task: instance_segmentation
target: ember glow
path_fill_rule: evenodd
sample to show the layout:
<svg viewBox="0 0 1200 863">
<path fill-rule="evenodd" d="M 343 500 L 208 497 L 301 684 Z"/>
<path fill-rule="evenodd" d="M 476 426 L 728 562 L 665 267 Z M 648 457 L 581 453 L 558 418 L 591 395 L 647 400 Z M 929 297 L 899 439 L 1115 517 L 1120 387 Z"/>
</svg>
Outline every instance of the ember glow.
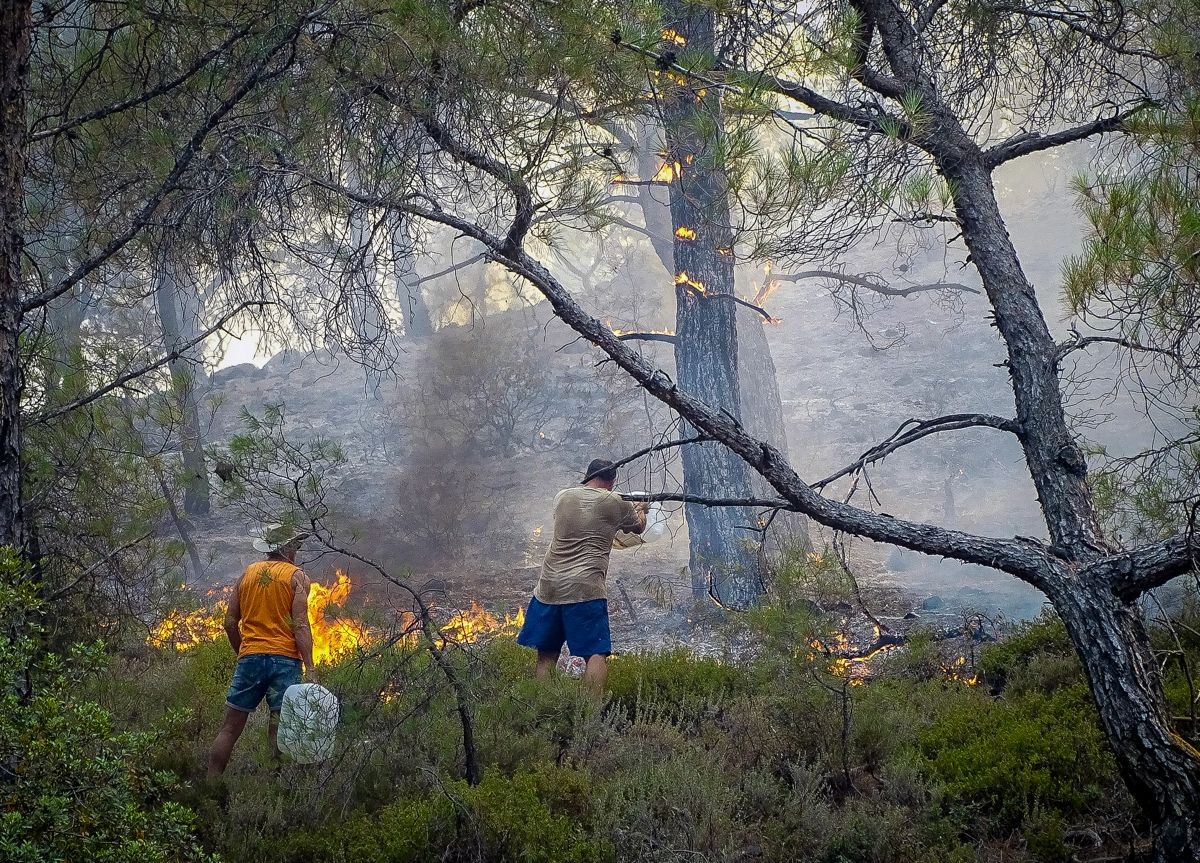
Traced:
<svg viewBox="0 0 1200 863">
<path fill-rule="evenodd" d="M 685 285 L 701 295 L 705 295 L 707 290 L 704 284 L 689 277 L 686 271 L 682 271 L 675 276 L 674 281 L 676 285 Z"/>
<path fill-rule="evenodd" d="M 683 46 L 687 44 L 687 39 L 673 28 L 664 28 L 661 33 L 663 41 L 670 42 L 676 45 Z"/>
<path fill-rule="evenodd" d="M 696 231 L 690 228 L 683 226 L 681 226 L 674 231 L 675 235 L 679 240 L 690 241 L 695 240 L 697 236 Z"/>
</svg>

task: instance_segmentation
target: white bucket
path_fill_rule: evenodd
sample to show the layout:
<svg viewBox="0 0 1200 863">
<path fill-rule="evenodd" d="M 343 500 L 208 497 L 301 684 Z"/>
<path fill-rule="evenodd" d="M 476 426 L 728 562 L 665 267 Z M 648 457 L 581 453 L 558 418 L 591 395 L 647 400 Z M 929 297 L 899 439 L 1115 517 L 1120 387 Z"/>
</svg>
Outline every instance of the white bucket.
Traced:
<svg viewBox="0 0 1200 863">
<path fill-rule="evenodd" d="M 628 549 L 661 539 L 666 533 L 666 527 L 668 516 L 659 501 L 654 501 L 649 504 L 647 515 L 647 526 L 641 535 L 622 531 L 614 535 L 613 548 L 620 549 Z"/>
<path fill-rule="evenodd" d="M 327 689 L 313 682 L 290 685 L 284 694 L 280 715 L 277 741 L 280 751 L 299 763 L 313 763 L 323 760 L 332 754 L 339 715 L 338 699 Z"/>
</svg>

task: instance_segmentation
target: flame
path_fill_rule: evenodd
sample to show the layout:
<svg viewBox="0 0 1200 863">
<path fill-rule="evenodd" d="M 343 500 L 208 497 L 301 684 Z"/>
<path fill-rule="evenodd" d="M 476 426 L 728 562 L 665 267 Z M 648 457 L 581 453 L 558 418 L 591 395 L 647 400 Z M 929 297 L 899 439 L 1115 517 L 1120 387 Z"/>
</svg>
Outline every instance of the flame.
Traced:
<svg viewBox="0 0 1200 863">
<path fill-rule="evenodd" d="M 754 304 L 760 306 L 782 285 L 781 280 L 768 280 L 758 291 L 754 299 Z"/>
<path fill-rule="evenodd" d="M 979 678 L 973 667 L 968 674 L 967 665 L 967 661 L 965 656 L 960 655 L 954 660 L 941 668 L 948 681 L 959 682 L 967 686 L 976 686 L 979 682 Z"/>
<path fill-rule="evenodd" d="M 732 248 L 719 248 L 715 250 L 719 254 L 725 256 L 732 256 L 733 252 Z"/>
<path fill-rule="evenodd" d="M 374 634 L 360 621 L 344 616 L 329 617 L 330 608 L 344 608 L 352 589 L 352 580 L 346 572 L 338 570 L 333 583 L 327 586 L 313 581 L 308 598 L 308 611 L 313 640 L 313 660 L 318 665 L 331 663 L 360 647 L 367 646 L 375 640 Z M 228 602 L 222 598 L 210 608 L 187 612 L 175 610 L 156 625 L 146 639 L 148 645 L 160 648 L 170 646 L 182 651 L 219 639 L 224 633 L 223 624 Z M 442 642 L 471 643 L 491 634 L 514 635 L 524 625 L 525 613 L 523 608 L 501 618 L 472 601 L 468 609 L 454 615 L 438 631 Z M 401 616 L 403 636 L 398 643 L 414 645 L 421 639 L 412 612 L 404 612 Z M 541 535 L 538 527 L 534 535 Z"/>
<path fill-rule="evenodd" d="M 220 638 L 224 634 L 223 621 L 227 606 L 226 601 L 221 600 L 211 609 L 201 609 L 186 612 L 176 609 L 152 628 L 146 639 L 148 645 L 156 648 L 173 647 L 180 652 Z"/>
<path fill-rule="evenodd" d="M 671 42 L 679 46 L 683 46 L 687 44 L 687 39 L 673 28 L 664 28 L 661 33 L 663 41 Z"/>
<path fill-rule="evenodd" d="M 695 240 L 698 234 L 693 229 L 683 226 L 681 226 L 674 231 L 675 236 L 681 240 L 688 241 Z"/>
<path fill-rule="evenodd" d="M 685 285 L 701 295 L 706 295 L 707 290 L 703 283 L 692 279 L 688 275 L 686 271 L 681 271 L 675 277 L 674 281 L 676 285 Z"/>
<path fill-rule="evenodd" d="M 347 601 L 352 585 L 350 577 L 344 571 L 337 571 L 334 583 L 327 587 L 314 581 L 311 586 L 308 598 L 308 610 L 313 642 L 313 656 L 315 664 L 326 664 L 370 641 L 370 634 L 360 622 L 344 617 L 329 619 L 325 613 L 331 605 L 340 608 Z M 150 646 L 159 648 L 170 646 L 179 651 L 184 651 L 221 638 L 224 633 L 224 617 L 229 604 L 222 598 L 210 608 L 191 611 L 174 610 L 154 627 L 145 642 Z M 225 587 L 221 593 L 231 593 L 232 587 Z M 215 592 L 211 589 L 207 594 L 212 597 Z"/>
<path fill-rule="evenodd" d="M 611 180 L 611 184 L 621 184 L 627 182 L 627 177 L 623 174 L 615 174 Z"/>
<path fill-rule="evenodd" d="M 525 616 L 523 608 L 518 610 L 515 616 L 506 614 L 502 622 L 495 614 L 488 611 L 473 600 L 468 609 L 453 616 L 439 631 L 443 641 L 450 641 L 460 643 L 472 643 L 487 635 L 498 633 L 515 633 L 524 623 Z"/>
<path fill-rule="evenodd" d="M 328 618 L 326 612 L 330 605 L 340 608 L 344 606 L 349 596 L 352 584 L 349 575 L 338 569 L 334 584 L 327 587 L 316 582 L 312 583 L 308 597 L 308 611 L 313 640 L 313 659 L 316 664 L 329 663 L 371 641 L 370 636 L 365 627 L 357 621 L 343 617 Z"/>
<path fill-rule="evenodd" d="M 698 100 L 702 100 L 706 97 L 707 93 L 707 88 L 702 88 L 697 91 L 696 95 Z"/>
<path fill-rule="evenodd" d="M 652 182 L 667 183 L 671 183 L 675 177 L 680 176 L 682 172 L 682 167 L 679 161 L 666 161 L 657 171 L 652 178 Z"/>
</svg>

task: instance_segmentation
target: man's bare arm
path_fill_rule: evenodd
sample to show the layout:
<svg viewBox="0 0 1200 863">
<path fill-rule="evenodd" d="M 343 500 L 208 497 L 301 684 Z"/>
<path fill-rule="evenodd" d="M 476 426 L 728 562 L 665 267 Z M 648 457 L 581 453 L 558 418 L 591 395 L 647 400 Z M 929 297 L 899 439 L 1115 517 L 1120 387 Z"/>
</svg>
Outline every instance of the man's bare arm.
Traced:
<svg viewBox="0 0 1200 863">
<path fill-rule="evenodd" d="M 308 597 L 311 581 L 303 571 L 297 570 L 293 576 L 294 597 L 291 610 L 293 634 L 305 669 L 309 674 L 313 673 L 315 665 L 313 659 L 313 642 L 308 613 Z"/>
<path fill-rule="evenodd" d="M 648 522 L 647 517 L 649 506 L 647 502 L 638 501 L 631 504 L 636 517 L 636 522 L 634 526 L 630 528 L 630 532 L 640 535 L 646 530 Z"/>
<path fill-rule="evenodd" d="M 239 598 L 240 581 L 235 586 L 228 603 L 223 625 L 229 641 L 235 653 L 240 653 L 241 638 L 240 621 L 241 616 Z"/>
</svg>

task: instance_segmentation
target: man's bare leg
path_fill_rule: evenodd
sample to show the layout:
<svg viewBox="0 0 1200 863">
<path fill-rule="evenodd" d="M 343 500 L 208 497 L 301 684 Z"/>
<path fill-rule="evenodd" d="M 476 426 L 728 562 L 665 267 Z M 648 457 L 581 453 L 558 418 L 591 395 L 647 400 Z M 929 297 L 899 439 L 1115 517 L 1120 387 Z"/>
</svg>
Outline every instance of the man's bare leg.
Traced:
<svg viewBox="0 0 1200 863">
<path fill-rule="evenodd" d="M 215 778 L 224 773 L 233 750 L 244 729 L 250 713 L 227 706 L 226 712 L 222 725 L 210 750 L 208 762 L 207 774 L 209 778 Z"/>
<path fill-rule="evenodd" d="M 608 676 L 607 657 L 603 654 L 595 654 L 586 658 L 586 666 L 582 681 L 594 694 L 599 695 L 604 692 Z"/>
<path fill-rule="evenodd" d="M 538 679 L 548 679 L 557 663 L 559 653 L 539 650 L 538 653 L 535 674 Z"/>
</svg>

